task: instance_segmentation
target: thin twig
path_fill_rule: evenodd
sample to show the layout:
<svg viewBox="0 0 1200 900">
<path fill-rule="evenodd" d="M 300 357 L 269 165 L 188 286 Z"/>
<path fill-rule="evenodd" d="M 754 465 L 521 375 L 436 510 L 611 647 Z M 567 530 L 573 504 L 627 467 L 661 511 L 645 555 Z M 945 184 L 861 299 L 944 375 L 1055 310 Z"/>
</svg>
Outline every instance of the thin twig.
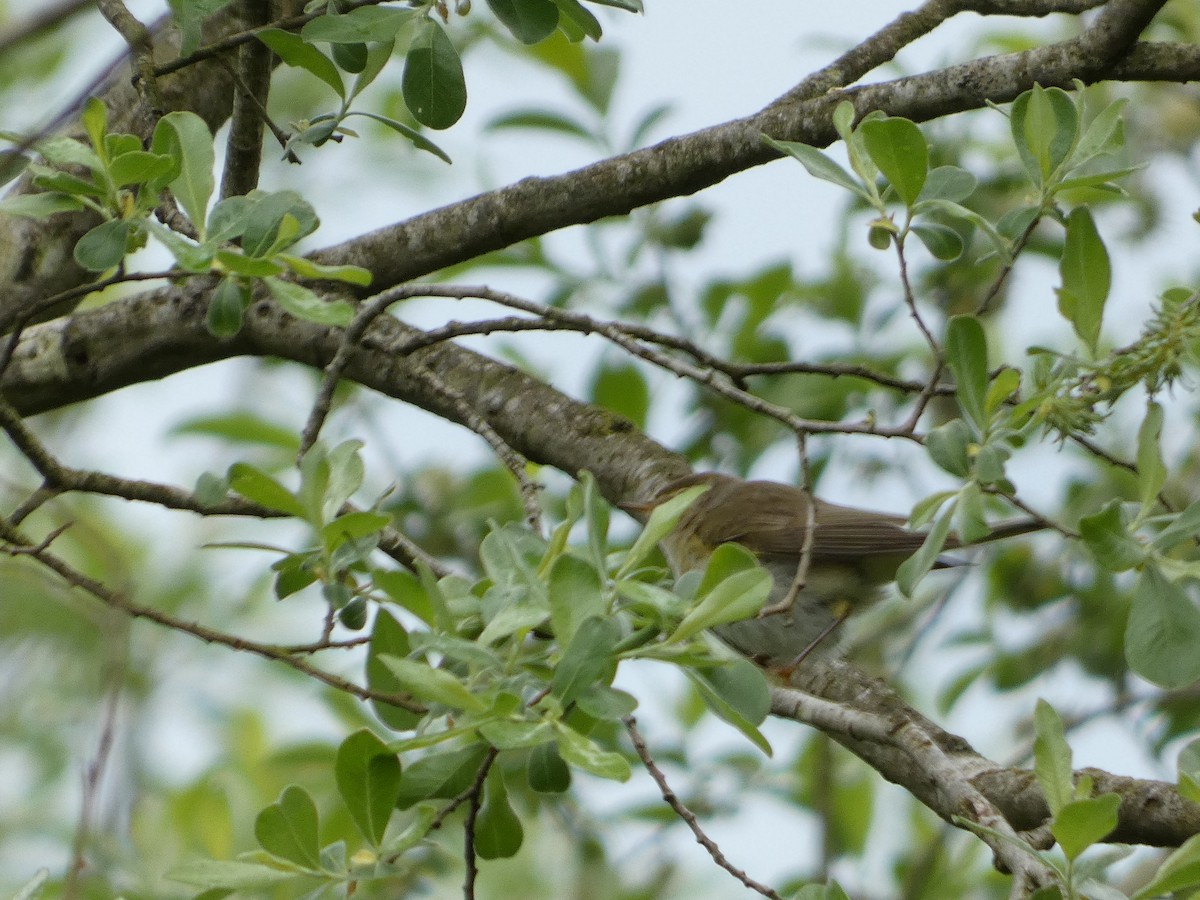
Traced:
<svg viewBox="0 0 1200 900">
<path fill-rule="evenodd" d="M 771 900 L 784 900 L 781 896 L 770 887 L 755 880 L 742 870 L 731 864 L 718 846 L 702 829 L 695 814 L 686 807 L 670 787 L 664 774 L 655 762 L 636 724 L 634 716 L 627 716 L 622 719 L 637 754 L 659 789 L 663 799 L 689 828 L 697 841 L 708 853 L 716 864 L 737 879 L 746 887 Z"/>
<path fill-rule="evenodd" d="M 472 405 L 467 402 L 460 392 L 453 388 L 431 369 L 415 359 L 409 359 L 415 374 L 451 401 L 465 425 L 484 439 L 513 475 L 518 484 L 527 523 L 532 530 L 538 533 L 542 532 L 542 511 L 538 497 L 539 485 L 530 479 L 526 471 L 527 459 L 508 444 L 484 417 L 480 415 Z"/>
<path fill-rule="evenodd" d="M 41 442 L 7 401 L 0 397 L 0 427 L 44 479 L 45 484 L 8 518 L 14 527 L 48 500 L 64 492 L 77 491 L 151 503 L 167 508 L 193 512 L 203 515 L 224 515 L 260 518 L 284 518 L 287 514 L 236 496 L 228 496 L 217 502 L 203 502 L 193 493 L 171 485 L 122 478 L 99 472 L 74 469 L 59 462 Z M 425 565 L 439 578 L 451 574 L 450 570 L 394 526 L 388 526 L 380 532 L 379 549 L 400 564 L 415 570 L 419 562 Z M 338 513 L 343 514 L 358 511 L 355 505 L 346 502 Z"/>
<path fill-rule="evenodd" d="M 187 277 L 195 273 L 172 269 L 156 273 L 121 273 L 60 292 L 31 305 L 12 312 L 0 321 L 0 332 L 8 335 L 0 354 L 0 375 L 6 370 L 18 346 L 25 327 L 41 314 L 76 299 L 119 283 Z"/>
<path fill-rule="evenodd" d="M 94 0 L 61 0 L 57 4 L 47 7 L 20 21 L 16 22 L 0 31 L 0 57 L 27 40 L 38 38 L 79 13 L 89 11 L 95 6 Z"/>
<path fill-rule="evenodd" d="M 863 434 L 888 438 L 898 437 L 920 443 L 920 438 L 910 430 L 880 427 L 871 418 L 860 422 L 833 422 L 804 418 L 796 415 L 788 408 L 765 400 L 734 385 L 710 369 L 695 365 L 647 346 L 622 324 L 594 319 L 586 315 L 541 304 L 484 286 L 453 286 L 415 283 L 391 289 L 385 293 L 396 298 L 424 296 L 455 298 L 478 298 L 543 317 L 550 321 L 573 323 L 581 330 L 601 336 L 635 356 L 677 375 L 692 380 L 730 401 L 776 420 L 793 432 Z M 393 353 L 406 342 L 396 341 L 395 346 L 377 347 Z"/>
<path fill-rule="evenodd" d="M 289 162 L 297 165 L 301 163 L 300 159 L 292 150 L 288 149 L 289 133 L 277 124 L 270 115 L 267 108 L 253 92 L 237 68 L 229 64 L 223 56 L 219 56 L 215 59 L 227 72 L 234 81 L 240 92 L 244 92 L 255 107 L 265 126 L 269 129 L 276 140 L 286 152 L 285 159 Z"/>
<path fill-rule="evenodd" d="M 102 779 L 113 746 L 124 672 L 123 664 L 119 674 L 111 678 L 108 686 L 101 729 L 94 757 L 87 767 L 83 779 L 83 793 L 78 821 L 72 844 L 71 861 L 68 868 L 62 895 L 63 900 L 74 900 L 80 893 L 80 877 L 86 868 L 85 852 L 89 838 Z"/>
<path fill-rule="evenodd" d="M 69 584 L 82 590 L 106 606 L 134 618 L 143 618 L 177 631 L 188 634 L 206 643 L 212 643 L 247 652 L 284 664 L 329 686 L 362 699 L 390 704 L 418 713 L 425 713 L 425 708 L 407 695 L 384 693 L 365 688 L 316 667 L 296 657 L 284 647 L 251 641 L 173 616 L 156 608 L 136 603 L 122 593 L 110 590 L 99 582 L 85 575 L 40 545 L 36 545 L 5 520 L 0 519 L 0 539 L 6 543 L 0 546 L 0 551 L 14 557 L 25 556 L 35 559 Z"/>
<path fill-rule="evenodd" d="M 298 464 L 315 443 L 330 411 L 337 385 L 356 348 L 371 323 L 392 304 L 406 297 L 394 297 L 392 290 L 381 294 L 362 306 L 344 331 L 336 352 L 324 369 L 321 386 L 302 432 L 297 458 Z"/>
<path fill-rule="evenodd" d="M 149 109 L 151 117 L 155 119 L 164 112 L 164 103 L 155 72 L 153 38 L 152 32 L 142 22 L 132 15 L 121 0 L 97 0 L 96 5 L 104 17 L 129 45 L 138 79 L 138 90 Z"/>
<path fill-rule="evenodd" d="M 160 77 L 222 54 L 255 39 L 262 32 L 271 29 L 294 31 L 311 21 L 326 15 L 326 9 L 322 5 L 316 12 L 288 17 L 226 36 L 220 40 L 200 48 L 188 55 L 158 66 L 154 69 L 154 73 Z M 343 13 L 362 7 L 379 5 L 387 0 L 351 0 L 342 4 L 340 8 Z"/>
<path fill-rule="evenodd" d="M 489 772 L 498 755 L 498 750 L 490 746 L 488 752 L 483 760 L 472 784 L 467 793 L 468 808 L 464 828 L 464 858 L 466 871 L 464 883 L 464 900 L 475 900 L 475 886 L 478 873 L 475 846 L 475 826 L 482 803 L 483 787 Z"/>
</svg>

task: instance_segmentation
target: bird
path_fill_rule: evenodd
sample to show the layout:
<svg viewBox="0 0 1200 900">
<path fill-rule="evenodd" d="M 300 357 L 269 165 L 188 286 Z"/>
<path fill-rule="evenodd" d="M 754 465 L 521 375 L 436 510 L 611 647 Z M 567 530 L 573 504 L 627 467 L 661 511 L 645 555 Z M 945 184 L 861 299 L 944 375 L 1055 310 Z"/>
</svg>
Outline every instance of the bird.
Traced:
<svg viewBox="0 0 1200 900">
<path fill-rule="evenodd" d="M 717 546 L 735 542 L 753 553 L 772 576 L 773 586 L 760 615 L 713 628 L 719 638 L 742 655 L 786 677 L 852 613 L 879 600 L 884 585 L 895 579 L 900 564 L 922 546 L 927 535 L 907 528 L 905 517 L 835 504 L 813 497 L 807 490 L 773 481 L 749 481 L 717 472 L 695 473 L 672 481 L 647 500 L 620 502 L 619 507 L 643 521 L 657 507 L 695 485 L 708 487 L 686 510 L 675 527 L 659 544 L 675 576 L 703 567 Z M 1000 526 L 985 538 L 991 540 L 1035 531 L 1045 525 L 1033 519 Z M 810 520 L 814 523 L 806 571 L 801 572 Z M 939 557 L 935 569 L 965 564 L 962 560 Z M 952 535 L 945 543 L 948 550 L 962 545 Z"/>
</svg>

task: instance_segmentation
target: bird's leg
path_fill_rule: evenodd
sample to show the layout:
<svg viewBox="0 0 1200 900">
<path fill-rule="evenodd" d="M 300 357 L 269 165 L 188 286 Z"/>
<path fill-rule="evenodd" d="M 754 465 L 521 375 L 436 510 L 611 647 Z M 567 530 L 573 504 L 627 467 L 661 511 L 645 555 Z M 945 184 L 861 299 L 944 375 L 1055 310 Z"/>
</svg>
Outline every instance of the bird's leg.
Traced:
<svg viewBox="0 0 1200 900">
<path fill-rule="evenodd" d="M 806 658 L 833 632 L 848 618 L 853 606 L 844 600 L 835 605 L 838 606 L 834 619 L 787 665 L 777 670 L 779 675 L 786 681 Z"/>
</svg>

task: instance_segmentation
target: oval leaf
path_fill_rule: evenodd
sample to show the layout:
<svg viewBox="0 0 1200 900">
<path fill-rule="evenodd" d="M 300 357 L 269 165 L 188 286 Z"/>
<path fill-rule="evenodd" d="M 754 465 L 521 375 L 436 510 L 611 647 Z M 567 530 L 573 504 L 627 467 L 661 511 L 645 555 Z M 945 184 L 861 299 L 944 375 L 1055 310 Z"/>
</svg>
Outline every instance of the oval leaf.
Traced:
<svg viewBox="0 0 1200 900">
<path fill-rule="evenodd" d="M 398 794 L 401 772 L 400 762 L 396 755 L 388 752 L 383 742 L 371 732 L 363 729 L 349 736 L 340 746 L 337 753 L 335 768 L 337 788 L 353 820 L 366 839 L 374 846 L 378 847 L 383 837 Z"/>
<path fill-rule="evenodd" d="M 466 107 L 466 85 L 460 60 L 454 46 L 440 26 L 428 21 L 414 38 L 407 53 L 402 80 L 402 90 L 405 102 L 417 120 L 428 127 L 436 129 L 445 129 L 457 122 Z"/>
<path fill-rule="evenodd" d="M 866 119 L 860 127 L 864 145 L 872 160 L 893 187 L 906 206 L 911 207 L 917 200 L 925 184 L 928 173 L 928 146 L 922 132 L 912 121 L 897 117 Z"/>
<path fill-rule="evenodd" d="M 260 812 L 255 823 L 255 835 L 263 849 L 274 856 L 309 869 L 321 869 L 318 835 L 318 813 L 314 802 L 305 790 L 295 785 L 288 785 L 281 794 L 278 801 Z"/>
</svg>

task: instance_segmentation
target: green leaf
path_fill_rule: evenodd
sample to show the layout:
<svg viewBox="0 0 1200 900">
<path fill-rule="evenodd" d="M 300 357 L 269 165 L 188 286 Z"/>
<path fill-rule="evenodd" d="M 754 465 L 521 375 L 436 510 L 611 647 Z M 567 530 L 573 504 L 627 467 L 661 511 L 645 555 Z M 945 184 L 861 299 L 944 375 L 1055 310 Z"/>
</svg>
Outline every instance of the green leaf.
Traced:
<svg viewBox="0 0 1200 900">
<path fill-rule="evenodd" d="M 0 202 L 0 212 L 11 215 L 37 219 L 46 218 L 59 212 L 70 212 L 85 209 L 85 204 L 76 198 L 65 193 L 53 192 L 22 194 L 8 197 Z"/>
<path fill-rule="evenodd" d="M 758 564 L 753 554 L 738 544 L 723 544 L 714 551 L 709 559 L 697 593 L 698 602 L 684 617 L 672 634 L 667 639 L 668 643 L 680 642 L 712 627 L 749 618 L 759 612 L 769 596 L 773 583 L 770 573 Z"/>
<path fill-rule="evenodd" d="M 416 18 L 418 10 L 376 6 L 355 8 L 343 14 L 329 14 L 321 16 L 306 23 L 299 33 L 306 42 L 323 42 L 349 44 L 393 41 L 404 26 Z"/>
<path fill-rule="evenodd" d="M 562 702 L 564 706 L 572 702 L 580 692 L 601 680 L 614 666 L 614 648 L 621 635 L 621 629 L 617 622 L 610 618 L 590 617 L 581 622 L 563 653 L 562 658 L 555 669 L 551 682 L 552 691 Z"/>
<path fill-rule="evenodd" d="M 30 164 L 29 172 L 32 177 L 31 185 L 42 191 L 54 191 L 69 194 L 73 197 L 92 197 L 103 203 L 108 203 L 108 188 L 100 186 L 95 178 L 81 178 L 68 172 L 61 172 L 57 169 L 50 169 L 35 162 Z M 18 194 L 19 197 L 27 194 Z"/>
<path fill-rule="evenodd" d="M 771 706 L 770 691 L 762 670 L 748 660 L 736 659 L 722 665 L 705 669 L 685 668 L 685 672 L 695 685 L 705 703 L 716 715 L 736 728 L 769 757 L 773 750 L 757 727 L 765 720 Z"/>
<path fill-rule="evenodd" d="M 334 280 L 365 287 L 370 285 L 373 276 L 370 270 L 354 265 L 328 265 L 317 263 L 305 258 L 287 254 L 281 253 L 275 255 L 274 259 L 284 264 L 294 272 L 304 278 L 315 279 Z"/>
<path fill-rule="evenodd" d="M 309 289 L 299 284 L 274 277 L 268 277 L 263 279 L 273 297 L 280 306 L 296 318 L 324 325 L 344 327 L 352 321 L 354 314 L 354 307 L 345 300 L 326 301 Z"/>
<path fill-rule="evenodd" d="M 1022 94 L 1013 103 L 1010 115 L 1010 124 L 1014 141 L 1027 171 L 1036 185 L 1046 184 L 1059 167 L 1070 155 L 1078 134 L 1078 111 L 1068 94 L 1059 88 L 1045 89 L 1036 84 L 1033 89 Z"/>
<path fill-rule="evenodd" d="M 585 35 L 595 41 L 599 41 L 602 36 L 602 28 L 596 17 L 576 0 L 553 0 L 561 14 L 559 21 L 560 26 L 565 25 L 564 19 L 572 23 Z"/>
<path fill-rule="evenodd" d="M 529 45 L 537 43 L 552 34 L 558 26 L 559 15 L 557 6 L 550 0 L 488 0 L 488 5 L 496 16 L 519 42 Z"/>
<path fill-rule="evenodd" d="M 556 722 L 556 733 L 558 737 L 558 749 L 563 759 L 569 764 L 602 778 L 623 782 L 628 780 L 631 775 L 631 768 L 625 757 L 618 753 L 604 750 L 591 740 L 562 722 Z"/>
<path fill-rule="evenodd" d="M 428 127 L 440 130 L 450 127 L 457 122 L 465 109 L 467 95 L 461 62 L 452 43 L 440 26 L 428 20 L 414 37 L 407 53 L 402 80 L 402 90 L 405 102 L 417 120 Z M 556 17 L 557 9 L 546 0 Z"/>
<path fill-rule="evenodd" d="M 862 184 L 836 162 L 822 152 L 807 144 L 787 141 L 777 141 L 763 134 L 762 141 L 782 153 L 795 159 L 814 177 L 837 185 L 855 194 L 867 202 L 873 202 L 873 196 Z M 850 105 L 851 115 L 854 108 Z"/>
<path fill-rule="evenodd" d="M 599 488 L 590 472 L 583 470 L 578 476 L 583 496 L 583 513 L 587 524 L 588 540 L 588 547 L 594 567 L 599 573 L 607 570 L 608 545 L 608 534 L 610 522 L 610 508 L 602 496 Z"/>
<path fill-rule="evenodd" d="M 843 141 L 848 143 L 852 135 L 852 128 L 857 114 L 853 103 L 848 100 L 842 100 L 836 106 L 831 118 L 835 129 Z"/>
<path fill-rule="evenodd" d="M 220 338 L 232 337 L 240 331 L 244 320 L 244 313 L 250 302 L 250 291 L 238 278 L 227 276 L 220 281 L 209 300 L 206 319 L 207 330 L 214 336 Z"/>
<path fill-rule="evenodd" d="M 1158 495 L 1166 481 L 1168 473 L 1161 456 L 1160 441 L 1163 422 L 1163 408 L 1159 403 L 1152 401 L 1147 405 L 1146 414 L 1139 429 L 1137 441 L 1137 469 L 1139 496 L 1142 506 L 1142 515 L 1148 513 L 1157 502 Z"/>
<path fill-rule="evenodd" d="M 1056 711 L 1045 700 L 1039 699 L 1035 711 L 1035 726 L 1037 734 L 1034 743 L 1034 768 L 1037 779 L 1052 815 L 1056 816 L 1075 796 L 1071 751 L 1066 741 L 1062 722 Z"/>
<path fill-rule="evenodd" d="M 339 747 L 336 758 L 335 774 L 338 790 L 355 824 L 372 846 L 378 847 L 383 838 L 398 794 L 401 775 L 400 761 L 394 753 L 390 753 L 384 743 L 370 731 L 363 729 L 348 736 Z"/>
<path fill-rule="evenodd" d="M 1178 774 L 1178 787 L 1181 795 L 1195 803 L 1200 801 L 1200 739 L 1193 739 L 1180 752 L 1176 763 Z"/>
<path fill-rule="evenodd" d="M 1169 524 L 1152 540 L 1152 547 L 1163 552 L 1169 550 L 1182 541 L 1193 539 L 1200 530 L 1200 501 L 1195 501 L 1179 514 L 1171 517 Z"/>
<path fill-rule="evenodd" d="M 246 412 L 232 412 L 227 414 L 211 416 L 202 415 L 186 419 L 172 427 L 168 433 L 170 437 L 187 436 L 205 436 L 217 438 L 224 442 L 251 444 L 278 449 L 289 455 L 294 455 L 299 445 L 299 439 L 294 429 L 265 419 L 257 414 Z"/>
<path fill-rule="evenodd" d="M 975 439 L 969 426 L 960 417 L 949 421 L 929 431 L 925 439 L 925 447 L 931 459 L 944 470 L 959 477 L 966 477 L 971 472 L 971 461 L 969 450 Z"/>
<path fill-rule="evenodd" d="M 518 852 L 523 842 L 523 829 L 519 819 L 508 800 L 501 767 L 492 766 L 485 783 L 484 799 L 475 822 L 475 849 L 481 859 L 489 860 L 512 857 Z"/>
<path fill-rule="evenodd" d="M 909 525 L 913 528 L 920 528 L 932 521 L 938 511 L 947 500 L 956 496 L 958 492 L 946 490 L 934 493 L 924 498 L 915 505 L 910 515 Z"/>
<path fill-rule="evenodd" d="M 917 552 L 902 563 L 897 572 L 896 583 L 903 596 L 911 597 L 919 581 L 930 571 L 944 547 L 959 499 L 955 497 L 944 509 L 927 536 L 924 542 Z"/>
<path fill-rule="evenodd" d="M 319 221 L 312 207 L 304 198 L 294 191 L 263 192 L 257 190 L 246 196 L 250 203 L 243 212 L 242 249 L 247 256 L 258 257 L 267 257 L 287 248 L 314 231 L 319 225 Z"/>
<path fill-rule="evenodd" d="M 331 56 L 338 68 L 348 73 L 359 74 L 365 70 L 368 60 L 368 46 L 364 43 L 334 43 L 331 47 Z"/>
<path fill-rule="evenodd" d="M 255 863 L 204 859 L 198 859 L 179 864 L 166 872 L 165 877 L 170 880 L 211 890 L 235 891 L 240 890 L 263 890 L 296 878 L 297 873 Z"/>
<path fill-rule="evenodd" d="M 649 555 L 660 540 L 673 530 L 684 513 L 699 496 L 709 489 L 710 485 L 697 485 L 681 492 L 667 501 L 655 507 L 642 531 L 628 552 L 624 561 L 616 574 L 616 578 L 620 579 L 631 572 Z"/>
<path fill-rule="evenodd" d="M 1104 309 L 1111 285 L 1111 268 L 1107 251 L 1099 235 L 1090 212 L 1086 207 L 1076 207 L 1068 217 L 1066 239 L 1060 265 L 1061 287 L 1057 290 L 1059 311 L 1071 323 L 1079 337 L 1092 352 L 1096 352 Z"/>
<path fill-rule="evenodd" d="M 272 855 L 311 870 L 321 869 L 318 835 L 318 814 L 314 801 L 304 789 L 295 785 L 290 785 L 284 789 L 276 803 L 261 811 L 255 820 L 255 836 L 261 846 Z"/>
<path fill-rule="evenodd" d="M 1003 482 L 1006 478 L 1005 465 L 1012 452 L 1002 445 L 994 443 L 988 443 L 979 448 L 974 461 L 974 468 L 977 479 L 983 485 L 994 485 Z"/>
<path fill-rule="evenodd" d="M 342 541 L 359 539 L 364 537 L 376 535 L 391 522 L 391 516 L 364 510 L 359 510 L 342 515 L 332 520 L 322 528 L 322 536 L 332 547 Z"/>
<path fill-rule="evenodd" d="M 141 184 L 156 178 L 165 176 L 173 170 L 175 163 L 173 158 L 145 151 L 139 150 L 132 152 L 128 152 L 114 158 L 109 168 L 109 175 L 116 187 L 132 184 Z"/>
<path fill-rule="evenodd" d="M 53 137 L 37 143 L 36 148 L 43 159 L 52 165 L 60 167 L 80 167 L 95 172 L 103 168 L 100 158 L 94 150 L 86 144 L 74 138 L 66 137 Z"/>
<path fill-rule="evenodd" d="M 363 116 L 379 122 L 403 135 L 417 148 L 430 153 L 438 157 L 448 164 L 452 163 L 451 157 L 436 144 L 417 131 L 405 124 L 394 119 L 374 113 L 363 111 L 350 111 L 346 117 L 355 116 Z"/>
<path fill-rule="evenodd" d="M 117 219 L 107 221 L 96 226 L 83 235 L 75 245 L 73 256 L 78 264 L 89 271 L 100 272 L 113 268 L 121 262 L 126 255 L 129 239 L 133 231 L 133 222 Z"/>
<path fill-rule="evenodd" d="M 1020 388 L 1021 374 L 1019 370 L 1005 366 L 997 372 L 988 389 L 985 399 L 984 408 L 989 418 Z"/>
<path fill-rule="evenodd" d="M 1013 249 L 1012 239 L 1008 238 L 1000 229 L 999 225 L 1003 223 L 994 224 L 987 218 L 955 202 L 935 198 L 923 201 L 921 205 L 929 210 L 935 210 L 952 218 L 969 224 L 980 231 L 991 243 L 1002 262 L 1011 262 Z"/>
<path fill-rule="evenodd" d="M 363 67 L 358 73 L 351 87 L 350 96 L 351 100 L 358 97 L 370 84 L 374 82 L 393 57 L 395 47 L 395 37 L 380 43 L 368 43 Z M 384 9 L 384 7 L 362 7 L 365 8 Z"/>
<path fill-rule="evenodd" d="M 488 706 L 470 691 L 458 678 L 448 671 L 431 667 L 428 663 L 385 655 L 379 659 L 395 677 L 402 688 L 419 699 L 470 712 L 484 712 Z"/>
<path fill-rule="evenodd" d="M 1117 152 L 1124 144 L 1124 112 L 1129 98 L 1120 98 L 1109 105 L 1092 119 L 1079 141 L 1073 161 L 1075 169 L 1096 157 Z"/>
<path fill-rule="evenodd" d="M 977 179 L 969 172 L 956 166 L 944 165 L 930 170 L 921 194 L 921 200 L 936 198 L 958 203 L 968 198 L 974 191 L 977 185 Z"/>
<path fill-rule="evenodd" d="M 523 749 L 546 744 L 554 739 L 552 726 L 548 722 L 537 720 L 498 719 L 485 722 L 479 726 L 478 734 L 497 750 L 512 750 Z"/>
<path fill-rule="evenodd" d="M 189 111 L 173 111 L 162 117 L 156 125 L 151 147 L 155 154 L 168 156 L 177 161 L 179 168 L 178 174 L 169 182 L 169 187 L 185 213 L 200 234 L 201 242 L 205 237 L 207 205 L 214 188 L 213 172 L 215 161 L 212 135 L 203 119 Z"/>
<path fill-rule="evenodd" d="M 375 569 L 371 572 L 376 586 L 384 591 L 392 601 L 416 615 L 427 624 L 434 625 L 435 621 L 433 605 L 422 581 L 409 572 L 401 570 L 389 570 Z M 407 655 L 407 648 L 404 652 L 395 654 L 402 656 Z"/>
<path fill-rule="evenodd" d="M 1145 566 L 1137 583 L 1125 636 L 1126 658 L 1131 668 L 1144 678 L 1163 688 L 1174 689 L 1190 686 L 1200 679 L 1200 610 L 1182 586 L 1166 579 L 1155 566 Z"/>
<path fill-rule="evenodd" d="M 600 720 L 617 720 L 635 711 L 638 705 L 637 699 L 627 692 L 601 684 L 593 684 L 577 694 L 576 701 L 578 708 L 591 717 Z"/>
<path fill-rule="evenodd" d="M 554 743 L 543 743 L 531 750 L 528 757 L 526 771 L 529 786 L 534 792 L 556 794 L 564 793 L 570 788 L 571 780 L 570 770 Z"/>
<path fill-rule="evenodd" d="M 269 508 L 301 518 L 305 518 L 305 510 L 295 495 L 266 473 L 246 463 L 234 463 L 229 470 L 229 481 L 231 489 L 246 498 Z"/>
<path fill-rule="evenodd" d="M 397 801 L 397 808 L 406 809 L 420 801 L 431 799 L 448 799 L 456 797 L 471 785 L 490 748 L 481 743 L 474 743 L 466 747 L 429 753 L 404 769 Z"/>
<path fill-rule="evenodd" d="M 1150 882 L 1133 895 L 1133 900 L 1149 900 L 1200 886 L 1200 835 L 1193 835 L 1165 859 Z"/>
<path fill-rule="evenodd" d="M 970 544 L 981 539 L 989 534 L 990 530 L 987 524 L 984 508 L 982 489 L 976 481 L 969 481 L 960 492 L 960 501 L 956 516 L 959 538 L 965 544 Z"/>
<path fill-rule="evenodd" d="M 1076 189 L 1093 187 L 1115 193 L 1121 196 L 1126 196 L 1125 190 L 1116 184 L 1118 180 L 1145 168 L 1145 164 L 1136 166 L 1122 167 L 1094 172 L 1063 180 L 1059 186 L 1061 192 Z"/>
<path fill-rule="evenodd" d="M 607 604 L 601 590 L 600 575 L 592 565 L 568 553 L 564 553 L 554 561 L 549 574 L 549 599 L 551 620 L 556 638 L 562 647 L 569 646 L 580 624 L 590 618 L 603 616 L 607 611 Z"/>
<path fill-rule="evenodd" d="M 284 266 L 275 260 L 250 257 L 239 251 L 228 249 L 219 249 L 215 252 L 214 257 L 218 264 L 227 271 L 233 274 L 250 278 L 259 278 L 282 274 L 285 270 Z"/>
<path fill-rule="evenodd" d="M 255 36 L 277 54 L 284 63 L 290 66 L 305 69 L 332 88 L 340 97 L 345 98 L 345 88 L 340 74 L 332 61 L 300 36 L 278 29 L 271 28 L 258 32 Z"/>
<path fill-rule="evenodd" d="M 1118 811 L 1121 799 L 1117 793 L 1108 793 L 1097 797 L 1075 800 L 1066 804 L 1056 814 L 1050 830 L 1068 859 L 1074 860 L 1087 848 L 1099 842 L 1118 825 Z"/>
<path fill-rule="evenodd" d="M 981 434 L 987 434 L 989 423 L 986 400 L 988 389 L 988 357 L 986 340 L 980 321 L 972 315 L 959 315 L 951 318 L 948 324 L 946 344 L 946 359 L 955 379 L 957 396 L 964 412 L 976 426 Z"/>
<path fill-rule="evenodd" d="M 331 519 L 361 486 L 365 478 L 365 468 L 359 452 L 363 445 L 362 440 L 352 439 L 342 442 L 330 450 L 327 455 L 329 466 L 329 479 L 322 498 L 321 515 L 323 520 Z"/>
<path fill-rule="evenodd" d="M 1096 513 L 1081 518 L 1079 525 L 1081 534 L 1085 544 L 1102 567 L 1119 573 L 1140 565 L 1146 560 L 1146 548 L 1130 534 L 1124 520 L 1121 509 L 1121 501 L 1115 499 L 1110 501 Z"/>
<path fill-rule="evenodd" d="M 898 117 L 865 119 L 860 127 L 864 145 L 872 160 L 895 190 L 906 206 L 911 208 L 916 202 L 922 191 L 928 174 L 928 146 L 920 129 L 910 120 Z"/>
<path fill-rule="evenodd" d="M 80 120 L 97 154 L 103 159 L 106 155 L 105 137 L 107 132 L 107 108 L 103 101 L 96 97 L 89 97 L 80 116 Z"/>
<path fill-rule="evenodd" d="M 949 262 L 957 259 L 963 254 L 964 246 L 962 238 L 954 229 L 939 223 L 926 222 L 913 224 L 910 230 L 915 234 L 934 257 L 940 261 Z"/>
</svg>

